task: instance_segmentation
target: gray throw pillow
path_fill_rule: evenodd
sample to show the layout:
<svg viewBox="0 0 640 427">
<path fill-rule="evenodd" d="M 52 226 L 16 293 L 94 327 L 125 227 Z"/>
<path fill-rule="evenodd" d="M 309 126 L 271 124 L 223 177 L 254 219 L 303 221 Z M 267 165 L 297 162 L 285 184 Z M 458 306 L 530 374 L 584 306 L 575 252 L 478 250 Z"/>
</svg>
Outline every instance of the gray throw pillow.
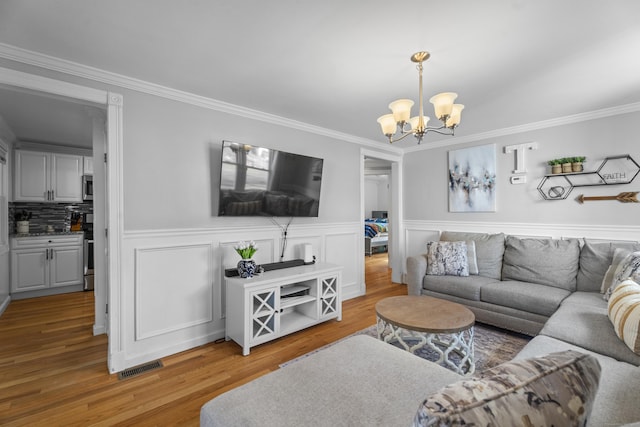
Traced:
<svg viewBox="0 0 640 427">
<path fill-rule="evenodd" d="M 505 248 L 502 280 L 512 280 L 535 283 L 575 291 L 580 249 L 579 241 L 575 239 L 562 240 L 552 239 L 523 239 L 512 236 L 507 236 Z"/>
<path fill-rule="evenodd" d="M 472 240 L 475 244 L 477 262 L 479 275 L 499 280 L 501 276 L 502 264 L 503 260 L 505 236 L 503 233 L 493 234 L 483 233 L 443 231 L 440 237 L 440 241 L 467 241 Z"/>
</svg>

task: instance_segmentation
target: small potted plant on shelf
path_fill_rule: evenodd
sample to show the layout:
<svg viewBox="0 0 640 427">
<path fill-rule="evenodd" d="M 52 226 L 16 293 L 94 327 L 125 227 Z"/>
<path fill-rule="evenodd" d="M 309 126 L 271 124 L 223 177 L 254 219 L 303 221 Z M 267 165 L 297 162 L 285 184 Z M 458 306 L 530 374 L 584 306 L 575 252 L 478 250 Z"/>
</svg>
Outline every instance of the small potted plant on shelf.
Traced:
<svg viewBox="0 0 640 427">
<path fill-rule="evenodd" d="M 571 173 L 572 171 L 572 158 L 568 157 L 560 159 L 562 166 L 562 173 Z"/>
<path fill-rule="evenodd" d="M 586 158 L 587 157 L 582 156 L 572 157 L 572 171 L 575 172 L 582 172 L 583 170 L 583 163 L 585 162 Z"/>
<path fill-rule="evenodd" d="M 554 174 L 558 174 L 562 172 L 562 169 L 561 160 L 559 159 L 548 160 L 548 165 L 552 166 L 551 167 L 551 173 Z"/>
<path fill-rule="evenodd" d="M 22 212 L 16 212 L 14 217 L 16 224 L 16 232 L 19 234 L 25 234 L 29 233 L 29 221 L 32 217 L 32 213 L 25 210 L 20 211 Z"/>
</svg>

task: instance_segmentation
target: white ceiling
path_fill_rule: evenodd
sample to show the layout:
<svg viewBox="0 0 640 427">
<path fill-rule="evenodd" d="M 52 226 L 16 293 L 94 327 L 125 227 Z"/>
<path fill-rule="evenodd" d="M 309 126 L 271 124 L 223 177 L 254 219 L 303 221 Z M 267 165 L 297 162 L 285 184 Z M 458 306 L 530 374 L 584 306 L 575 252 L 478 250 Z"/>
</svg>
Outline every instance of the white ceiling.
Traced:
<svg viewBox="0 0 640 427">
<path fill-rule="evenodd" d="M 442 91 L 459 92 L 458 101 L 466 105 L 457 135 L 466 136 L 640 102 L 640 23 L 640 3 L 636 0 L 485 0 L 459 0 L 455 2 L 424 0 L 339 0 L 310 1 L 300 0 L 187 0 L 109 0 L 1 0 L 0 5 L 0 42 L 32 51 L 379 142 L 387 145 L 375 118 L 388 112 L 387 103 L 398 98 L 417 99 L 417 71 L 409 59 L 415 51 L 428 50 L 433 55 L 425 65 L 425 98 Z M 56 135 L 55 124 L 36 124 L 43 112 L 18 108 L 29 99 L 10 99 L 5 91 L 0 92 L 0 114 L 19 137 L 39 140 L 50 137 L 73 141 L 84 137 L 75 135 L 74 120 L 48 118 L 72 133 Z M 442 136 L 430 133 L 425 142 L 443 140 Z M 416 145 L 409 138 L 397 144 L 402 147 Z"/>
</svg>

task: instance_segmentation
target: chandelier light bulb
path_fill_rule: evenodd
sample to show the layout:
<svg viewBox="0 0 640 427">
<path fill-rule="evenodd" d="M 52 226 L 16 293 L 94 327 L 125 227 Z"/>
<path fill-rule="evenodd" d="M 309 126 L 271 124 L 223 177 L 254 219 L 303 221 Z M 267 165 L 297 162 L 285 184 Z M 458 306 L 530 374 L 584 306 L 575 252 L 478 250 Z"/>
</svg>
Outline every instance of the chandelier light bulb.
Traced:
<svg viewBox="0 0 640 427">
<path fill-rule="evenodd" d="M 411 113 L 411 108 L 414 104 L 413 100 L 407 99 L 399 99 L 389 104 L 389 107 L 391 110 L 395 120 L 398 123 L 403 123 L 408 121 L 410 117 Z"/>
</svg>

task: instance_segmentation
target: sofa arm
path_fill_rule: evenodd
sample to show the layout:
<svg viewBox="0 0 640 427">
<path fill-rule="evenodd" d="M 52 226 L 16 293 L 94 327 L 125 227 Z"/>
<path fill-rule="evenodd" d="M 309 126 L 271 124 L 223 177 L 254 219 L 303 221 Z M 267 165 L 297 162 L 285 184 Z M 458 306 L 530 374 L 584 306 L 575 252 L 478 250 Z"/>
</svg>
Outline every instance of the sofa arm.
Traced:
<svg viewBox="0 0 640 427">
<path fill-rule="evenodd" d="M 407 285 L 408 295 L 421 295 L 421 290 L 423 286 L 423 280 L 427 270 L 427 258 L 423 255 L 414 256 L 408 257 L 406 262 L 407 274 Z"/>
</svg>

